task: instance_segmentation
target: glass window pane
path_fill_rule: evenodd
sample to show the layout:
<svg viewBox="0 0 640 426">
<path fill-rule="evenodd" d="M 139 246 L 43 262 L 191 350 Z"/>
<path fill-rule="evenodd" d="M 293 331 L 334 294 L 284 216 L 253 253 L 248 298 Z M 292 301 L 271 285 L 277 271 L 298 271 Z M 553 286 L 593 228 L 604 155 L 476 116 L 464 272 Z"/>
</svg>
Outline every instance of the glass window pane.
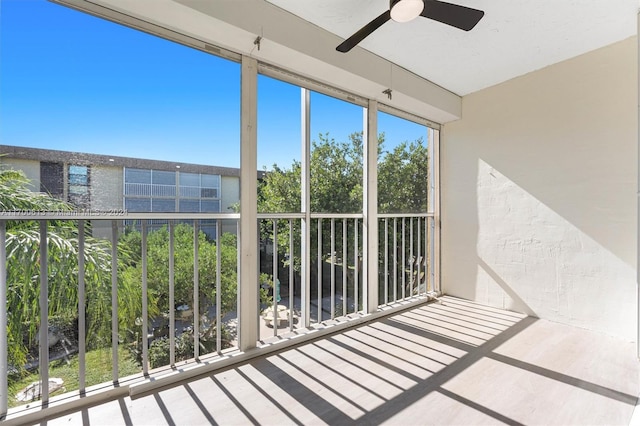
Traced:
<svg viewBox="0 0 640 426">
<path fill-rule="evenodd" d="M 85 187 L 88 183 L 88 180 L 86 175 L 82 175 L 70 174 L 69 177 L 69 184 L 85 185 Z"/>
<path fill-rule="evenodd" d="M 138 183 L 151 184 L 151 170 L 146 170 L 126 168 L 125 171 L 125 183 Z"/>
<path fill-rule="evenodd" d="M 180 173 L 180 185 L 183 186 L 200 186 L 200 175 L 196 173 Z"/>
<path fill-rule="evenodd" d="M 215 188 L 219 187 L 220 183 L 220 176 L 216 175 L 202 174 L 201 177 L 201 186 L 204 187 L 211 188 Z"/>
<path fill-rule="evenodd" d="M 362 172 L 363 159 L 362 140 L 363 108 L 353 104 L 315 92 L 311 92 L 311 137 L 312 141 L 310 166 L 311 172 L 311 208 L 313 212 L 334 213 L 362 213 Z"/>
<path fill-rule="evenodd" d="M 427 127 L 392 115 L 380 112 L 378 116 L 378 125 L 381 151 L 378 162 L 378 207 L 380 213 L 427 213 L 428 195 L 429 157 L 427 135 Z"/>
<path fill-rule="evenodd" d="M 125 198 L 125 209 L 129 212 L 151 212 L 151 199 L 135 198 Z"/>
<path fill-rule="evenodd" d="M 176 185 L 176 173 L 174 172 L 152 170 L 152 184 L 171 185 Z"/>
<path fill-rule="evenodd" d="M 217 189 L 211 188 L 202 188 L 201 191 L 201 197 L 204 198 L 217 198 Z"/>
<path fill-rule="evenodd" d="M 301 157 L 301 122 L 300 118 L 301 88 L 263 75 L 258 75 L 258 168 L 267 172 L 264 178 L 260 181 L 258 189 L 258 212 L 301 212 L 301 197 L 300 193 L 301 177 L 300 161 Z"/>
<path fill-rule="evenodd" d="M 200 203 L 199 201 L 189 200 L 180 200 L 179 209 L 180 212 L 199 212 L 200 210 Z"/>
<path fill-rule="evenodd" d="M 240 64 L 46 0 L 0 0 L 2 107 L 0 113 L 0 141 L 27 148 L 29 159 L 2 157 L 2 163 L 24 171 L 32 183 L 27 187 L 37 194 L 41 189 L 69 202 L 103 211 L 175 212 L 178 197 L 176 172 L 180 170 L 214 173 L 240 166 Z M 118 281 L 127 284 L 118 288 L 118 296 L 136 302 L 120 316 L 131 332 L 121 333 L 118 358 L 121 376 L 137 373 L 144 367 L 135 348 L 141 348 L 141 336 L 154 333 L 149 352 L 161 353 L 166 346 L 159 345 L 168 334 L 163 314 L 170 309 L 167 297 L 160 296 L 154 309 L 149 309 L 149 329 L 144 331 L 140 320 L 141 299 L 119 291 L 139 291 L 139 236 L 119 232 L 115 244 L 132 254 L 119 259 Z M 106 310 L 111 294 L 109 270 L 110 244 L 90 244 L 87 239 L 86 250 L 106 250 L 86 258 L 95 263 L 86 285 L 94 291 L 87 301 L 87 329 L 92 331 L 87 340 L 87 356 L 95 360 L 95 374 L 87 374 L 87 387 L 112 377 L 110 308 Z M 223 306 L 214 306 L 211 300 L 214 269 L 203 267 L 200 276 L 200 311 L 180 318 L 180 331 L 193 328 L 193 320 L 201 319 L 209 325 L 216 320 L 215 309 L 225 313 L 237 312 L 234 296 L 224 297 Z M 235 293 L 237 270 L 234 238 L 225 237 L 229 248 L 223 271 L 225 294 Z M 149 256 L 149 268 L 163 277 L 149 284 L 151 293 L 166 295 L 167 263 Z M 225 205 L 235 205 L 239 200 L 239 171 L 231 170 L 225 177 Z M 50 319 L 68 321 L 72 326 L 77 299 L 66 304 L 49 305 Z M 86 229 L 93 238 L 113 240 L 111 221 L 91 220 Z M 77 270 L 73 263 L 78 253 L 51 257 L 51 270 Z M 28 334 L 11 336 L 17 350 L 27 358 L 36 351 Z M 162 245 L 161 231 L 153 239 L 150 234 L 166 225 L 166 219 L 148 220 L 150 254 L 154 244 Z M 49 283 L 57 288 L 77 288 L 77 278 L 70 274 L 59 274 Z M 65 384 L 68 390 L 77 389 L 77 354 L 70 353 L 70 368 Z M 200 340 L 202 355 L 216 351 L 216 339 L 209 334 Z M 193 289 L 193 279 L 176 280 L 176 291 L 188 294 L 184 289 Z M 119 226 L 129 226 L 132 233 L 140 230 L 140 220 L 118 221 Z M 193 229 L 177 234 L 190 236 L 180 243 L 193 250 Z M 30 318 L 17 318 L 13 324 L 35 324 L 39 313 Z M 223 349 L 232 344 L 228 327 L 224 323 Z M 151 369 L 164 366 L 163 356 L 147 363 Z M 69 219 L 67 237 L 73 238 L 76 221 Z M 193 356 L 193 350 L 177 354 L 177 362 Z M 236 233 L 236 220 L 230 220 L 224 231 Z M 216 251 L 202 243 L 203 257 Z M 13 265 L 8 270 L 28 272 L 24 265 Z M 201 198 L 200 186 L 195 186 L 194 202 Z M 20 301 L 26 306 L 38 306 L 30 299 Z M 66 261 L 63 269 L 53 263 L 61 259 Z M 220 177 L 212 187 L 220 193 Z M 67 336 L 78 336 L 77 325 Z M 193 226 L 192 220 L 180 225 Z"/>
<path fill-rule="evenodd" d="M 87 186 L 85 185 L 69 185 L 69 193 L 72 194 L 76 194 L 81 195 L 88 194 L 89 190 Z"/>
<path fill-rule="evenodd" d="M 70 165 L 69 168 L 69 174 L 82 175 L 87 175 L 88 173 L 88 168 L 85 166 Z"/>
<path fill-rule="evenodd" d="M 180 188 L 180 197 L 183 198 L 200 198 L 200 187 L 182 186 Z"/>
<path fill-rule="evenodd" d="M 40 192 L 44 192 L 50 194 L 51 196 L 59 198 L 63 196 L 64 191 L 63 172 L 64 168 L 62 164 L 58 163 L 40 162 Z"/>
<path fill-rule="evenodd" d="M 203 201 L 205 200 L 201 201 L 201 211 L 204 212 L 219 212 L 220 210 L 220 201 Z"/>
<path fill-rule="evenodd" d="M 175 212 L 175 201 L 172 199 L 167 200 L 165 199 L 157 199 L 153 198 L 152 201 L 152 212 Z"/>
</svg>

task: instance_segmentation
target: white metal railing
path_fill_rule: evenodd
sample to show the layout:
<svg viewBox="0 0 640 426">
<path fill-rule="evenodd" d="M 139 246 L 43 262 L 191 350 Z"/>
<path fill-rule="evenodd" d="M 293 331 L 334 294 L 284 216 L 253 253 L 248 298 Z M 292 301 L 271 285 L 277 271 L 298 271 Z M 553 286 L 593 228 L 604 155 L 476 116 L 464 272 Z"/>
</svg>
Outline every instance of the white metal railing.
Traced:
<svg viewBox="0 0 640 426">
<path fill-rule="evenodd" d="M 168 265 L 164 265 L 168 274 L 167 335 L 169 342 L 169 367 L 176 366 L 176 337 L 188 327 L 193 338 L 193 352 L 188 358 L 200 359 L 203 335 L 201 328 L 205 322 L 210 326 L 216 324 L 214 355 L 223 352 L 222 335 L 223 321 L 221 303 L 223 266 L 221 260 L 222 246 L 222 221 L 237 222 L 239 214 L 127 214 L 123 212 L 44 212 L 0 212 L 0 329 L 6 330 L 8 325 L 7 290 L 11 288 L 7 272 L 7 235 L 14 221 L 28 221 L 38 234 L 39 288 L 39 317 L 31 319 L 44 326 L 39 327 L 36 344 L 39 375 L 39 390 L 35 393 L 44 408 L 49 402 L 50 350 L 51 330 L 49 326 L 50 280 L 53 272 L 48 270 L 51 263 L 51 236 L 59 222 L 72 223 L 76 230 L 69 243 L 74 246 L 71 251 L 77 254 L 77 277 L 70 281 L 77 282 L 77 300 L 66 301 L 77 305 L 77 347 L 73 348 L 78 358 L 78 383 L 67 384 L 84 394 L 88 386 L 97 383 L 87 383 L 87 336 L 87 310 L 92 309 L 91 302 L 87 297 L 88 286 L 97 285 L 85 277 L 87 257 L 86 251 L 87 239 L 92 238 L 86 231 L 106 221 L 110 224 L 112 242 L 110 252 L 110 265 L 105 265 L 110 275 L 101 278 L 110 282 L 110 295 L 102 294 L 105 298 L 110 296 L 111 338 L 111 349 L 112 379 L 115 384 L 121 379 L 119 364 L 121 360 L 120 347 L 123 343 L 119 319 L 119 283 L 118 268 L 121 256 L 117 242 L 125 221 L 135 221 L 141 225 L 141 249 L 139 254 L 141 265 L 140 299 L 141 315 L 130 327 L 135 328 L 140 336 L 141 356 L 140 379 L 149 374 L 151 365 L 149 352 L 150 342 L 156 336 L 150 332 L 154 319 L 149 314 L 148 266 L 149 262 L 148 239 L 152 236 L 148 231 L 148 222 L 162 218 L 168 221 Z M 176 252 L 175 230 L 177 222 L 189 224 L 192 228 L 193 286 L 189 309 L 193 314 L 190 322 L 177 317 L 175 294 Z M 204 306 L 200 297 L 199 259 L 200 255 L 199 220 L 216 221 L 215 299 L 210 301 L 210 306 Z M 9 365 L 8 350 L 8 333 L 2 332 L 0 339 L 0 419 L 6 415 L 9 404 L 8 376 L 14 369 Z M 236 276 L 240 275 L 236 264 Z"/>
<path fill-rule="evenodd" d="M 179 194 L 181 198 L 215 199 L 219 199 L 218 195 L 219 191 L 218 187 L 187 186 L 181 184 L 179 187 Z"/>
<path fill-rule="evenodd" d="M 223 224 L 235 223 L 234 231 L 238 236 L 240 214 L 176 213 L 142 213 L 80 211 L 76 212 L 0 212 L 0 328 L 7 328 L 7 245 L 7 230 L 12 221 L 32 221 L 39 235 L 39 318 L 33 318 L 40 324 L 50 324 L 49 312 L 50 258 L 48 239 L 58 222 L 72 223 L 77 229 L 77 302 L 77 322 L 78 392 L 83 395 L 93 383 L 87 383 L 87 316 L 92 308 L 89 294 L 95 284 L 86 278 L 87 263 L 86 252 L 91 229 L 96 230 L 98 224 L 109 223 L 110 241 L 119 242 L 125 224 L 136 226 L 140 233 L 139 261 L 140 265 L 140 315 L 130 326 L 138 333 L 140 371 L 137 377 L 141 380 L 155 372 L 150 351 L 153 340 L 166 339 L 169 353 L 163 368 L 176 366 L 184 357 L 178 356 L 179 340 L 187 328 L 193 339 L 193 351 L 188 358 L 198 360 L 208 354 L 203 350 L 204 328 L 215 333 L 212 357 L 224 351 L 223 336 L 224 319 L 222 315 L 224 287 L 222 232 Z M 261 249 L 261 273 L 266 274 L 271 283 L 266 289 L 271 296 L 268 307 L 263 299 L 258 301 L 257 327 L 268 330 L 258 336 L 260 341 L 284 333 L 330 322 L 345 316 L 364 315 L 366 271 L 363 267 L 364 216 L 360 214 L 281 213 L 257 215 Z M 435 224 L 433 214 L 379 214 L 378 219 L 378 273 L 379 305 L 387 305 L 438 290 L 433 272 Z M 113 383 L 122 381 L 120 350 L 123 343 L 119 311 L 129 307 L 120 305 L 123 290 L 119 267 L 131 261 L 120 253 L 118 244 L 110 244 L 107 280 L 110 303 L 110 347 Z M 160 267 L 151 261 L 156 227 L 150 224 L 167 221 L 168 241 L 165 249 L 168 260 L 163 267 L 167 276 L 162 313 L 156 310 L 149 296 L 159 297 L 150 286 L 151 275 Z M 41 405 L 48 405 L 50 371 L 49 326 L 39 328 L 37 340 Z M 201 275 L 203 262 L 212 261 L 201 248 L 200 223 L 207 221 L 216 223 L 215 283 L 206 283 Z M 187 301 L 176 299 L 178 262 L 187 254 L 193 260 L 193 279 L 188 305 L 180 310 L 175 305 Z M 0 418 L 6 415 L 8 408 L 8 378 L 9 373 L 7 333 L 0 333 Z M 184 222 L 192 228 L 191 245 L 187 251 L 176 238 Z M 235 247 L 236 298 L 240 297 L 240 250 L 238 237 Z M 201 286 L 207 284 L 216 290 L 214 300 L 203 300 Z M 305 228 L 310 234 L 309 253 L 302 253 Z M 194 313 L 186 320 L 184 311 Z M 280 309 L 284 309 L 283 318 L 279 317 Z M 268 328 L 269 308 L 272 313 Z M 237 334 L 243 326 L 238 322 Z"/>
<path fill-rule="evenodd" d="M 379 241 L 381 258 L 380 263 L 380 272 L 383 289 L 381 304 L 387 304 L 418 295 L 422 295 L 439 291 L 435 277 L 435 238 L 435 227 L 434 214 L 379 214 L 379 228 L 381 235 Z"/>
<path fill-rule="evenodd" d="M 176 185 L 156 184 L 134 183 L 125 183 L 125 196 L 131 197 L 131 196 L 154 197 L 176 197 Z"/>
</svg>

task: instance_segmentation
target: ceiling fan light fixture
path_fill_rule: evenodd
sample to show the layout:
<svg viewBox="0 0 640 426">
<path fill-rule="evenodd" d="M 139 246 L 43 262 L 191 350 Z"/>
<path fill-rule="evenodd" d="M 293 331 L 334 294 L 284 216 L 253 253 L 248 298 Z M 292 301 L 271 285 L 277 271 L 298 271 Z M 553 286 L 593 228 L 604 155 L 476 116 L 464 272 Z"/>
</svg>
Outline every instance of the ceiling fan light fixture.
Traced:
<svg viewBox="0 0 640 426">
<path fill-rule="evenodd" d="M 423 0 L 390 0 L 390 9 L 391 19 L 397 22 L 407 22 L 412 20 L 418 17 L 422 12 L 424 8 L 424 4 Z"/>
</svg>

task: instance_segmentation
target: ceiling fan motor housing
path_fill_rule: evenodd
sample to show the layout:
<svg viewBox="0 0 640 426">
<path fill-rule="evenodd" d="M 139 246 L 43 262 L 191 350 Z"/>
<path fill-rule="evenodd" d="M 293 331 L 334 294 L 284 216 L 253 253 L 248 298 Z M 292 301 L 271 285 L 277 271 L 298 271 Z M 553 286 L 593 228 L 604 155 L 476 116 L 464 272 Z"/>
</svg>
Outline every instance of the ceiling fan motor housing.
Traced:
<svg viewBox="0 0 640 426">
<path fill-rule="evenodd" d="M 390 0 L 390 5 L 391 19 L 397 22 L 407 22 L 419 16 L 422 12 L 424 8 L 424 4 L 423 0 Z"/>
</svg>

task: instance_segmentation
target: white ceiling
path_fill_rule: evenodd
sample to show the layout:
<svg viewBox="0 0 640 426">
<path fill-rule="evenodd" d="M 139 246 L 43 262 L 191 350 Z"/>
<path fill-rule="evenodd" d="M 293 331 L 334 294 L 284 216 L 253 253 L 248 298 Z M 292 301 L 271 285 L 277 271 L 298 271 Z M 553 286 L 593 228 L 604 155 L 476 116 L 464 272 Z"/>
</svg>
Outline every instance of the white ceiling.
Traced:
<svg viewBox="0 0 640 426">
<path fill-rule="evenodd" d="M 335 47 L 388 8 L 388 0 L 56 0 L 113 19 L 139 26 L 141 21 L 153 27 L 142 29 L 156 32 L 159 27 L 171 31 L 169 38 L 192 37 L 186 43 L 207 50 L 209 44 L 284 70 L 306 79 L 440 123 L 452 122 L 462 116 L 462 96 L 635 35 L 640 0 L 451 0 L 457 3 L 485 11 L 485 16 L 471 32 L 465 32 L 428 19 L 420 18 L 405 24 L 389 21 L 347 54 L 336 52 Z M 254 43 L 257 37 L 261 38 L 260 49 Z M 385 94 L 392 88 L 392 99 Z"/>
<path fill-rule="evenodd" d="M 471 32 L 465 32 L 434 21 L 422 18 L 403 24 L 389 21 L 362 42 L 359 46 L 459 95 L 465 95 L 510 79 L 632 36 L 637 33 L 637 15 L 640 4 L 639 0 L 450 0 L 455 3 L 485 11 L 485 16 Z M 388 8 L 389 0 L 266 0 L 271 3 L 342 38 L 348 37 Z M 345 55 L 355 55 L 353 50 Z"/>
</svg>

